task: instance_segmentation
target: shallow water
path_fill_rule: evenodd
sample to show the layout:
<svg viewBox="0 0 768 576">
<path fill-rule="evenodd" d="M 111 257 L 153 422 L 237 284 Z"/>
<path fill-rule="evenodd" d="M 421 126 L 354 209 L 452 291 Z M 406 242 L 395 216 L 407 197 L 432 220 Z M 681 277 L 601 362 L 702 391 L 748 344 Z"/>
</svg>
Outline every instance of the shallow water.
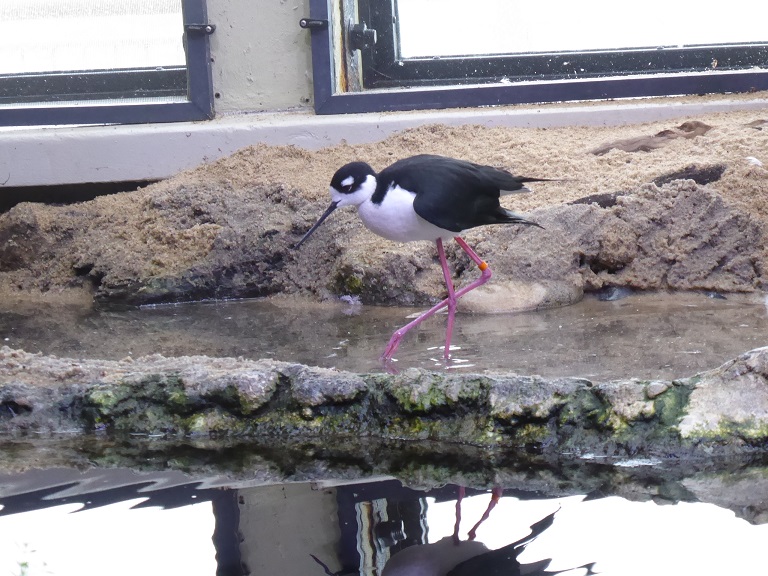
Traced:
<svg viewBox="0 0 768 576">
<path fill-rule="evenodd" d="M 119 440 L 89 435 L 78 448 L 52 440 L 9 439 L 0 444 L 0 454 L 14 469 L 41 468 L 22 473 L 0 473 L 0 574 L 141 574 L 238 575 L 242 574 L 404 576 L 392 568 L 411 555 L 424 561 L 455 559 L 458 550 L 479 552 L 452 575 L 491 574 L 491 567 L 474 563 L 498 561 L 488 551 L 506 547 L 504 572 L 586 574 L 591 570 L 607 575 L 763 574 L 767 529 L 765 462 L 715 477 L 708 461 L 695 463 L 701 470 L 692 475 L 662 472 L 669 463 L 659 461 L 539 463 L 536 469 L 523 455 L 466 453 L 467 447 L 450 447 L 459 454 L 451 461 L 445 448 L 429 457 L 410 444 L 385 452 L 362 448 L 357 456 L 327 445 L 278 446 L 251 453 L 254 448 L 210 440 L 180 449 L 166 447 L 160 439 Z M 600 380 L 628 377 L 669 379 L 709 369 L 745 351 L 768 344 L 768 316 L 764 302 L 744 297 L 715 298 L 687 295 L 637 295 L 607 303 L 590 297 L 571 307 L 507 315 L 456 317 L 454 361 L 446 366 L 440 358 L 445 316 L 430 319 L 404 340 L 396 356 L 398 367 L 508 371 L 549 376 L 579 376 Z M 116 310 L 74 307 L 18 306 L 0 312 L 0 342 L 11 347 L 61 356 L 116 359 L 150 354 L 264 357 L 357 371 L 382 370 L 378 357 L 393 331 L 418 310 L 270 301 L 230 301 Z M 452 484 L 424 491 L 407 488 L 394 478 L 375 476 L 383 460 L 417 484 L 434 484 L 433 478 L 488 478 L 478 486 L 465 486 L 458 537 L 453 537 L 460 487 Z M 467 532 L 481 517 L 491 498 L 488 485 L 508 479 L 502 498 L 470 542 Z M 265 470 L 296 482 L 264 485 Z M 327 480 L 329 469 L 339 477 L 362 477 L 362 481 Z M 167 471 L 141 473 L 115 466 Z M 446 574 L 453 564 L 431 574 Z"/>
<path fill-rule="evenodd" d="M 597 380 L 621 378 L 666 379 L 686 376 L 715 367 L 745 351 L 768 344 L 768 316 L 764 302 L 748 297 L 712 298 L 702 294 L 656 295 L 647 294 L 606 302 L 590 296 L 573 306 L 514 314 L 488 315 L 456 315 L 453 360 L 446 366 L 442 351 L 446 315 L 431 318 L 406 336 L 395 356 L 398 369 L 412 367 L 476 371 L 497 370 L 554 377 L 577 376 Z M 392 332 L 420 310 L 361 306 L 341 302 L 334 304 L 248 300 L 170 305 L 119 310 L 66 307 L 22 307 L 0 311 L 0 342 L 13 348 L 77 358 L 120 358 L 158 353 L 168 356 L 203 354 L 213 356 L 240 356 L 253 359 L 267 358 L 360 372 L 382 370 L 379 358 Z"/>
<path fill-rule="evenodd" d="M 417 575 L 444 575 L 466 557 L 467 563 L 455 569 L 455 576 L 483 574 L 588 574 L 587 567 L 607 576 L 764 574 L 764 545 L 768 535 L 768 524 L 755 525 L 712 503 L 655 501 L 640 494 L 634 502 L 617 496 L 576 495 L 553 497 L 518 489 L 507 489 L 479 527 L 474 541 L 468 534 L 491 502 L 490 490 L 467 488 L 457 509 L 461 488 L 451 484 L 427 490 L 411 489 L 388 477 L 357 483 L 307 482 L 273 485 L 228 485 L 210 477 L 195 481 L 179 473 L 140 474 L 126 469 L 86 472 L 55 470 L 0 476 L 0 574 L 118 575 L 153 574 L 321 576 L 325 573 L 396 576 L 405 576 L 404 568 L 418 562 L 442 564 L 442 568 Z M 506 547 L 505 560 L 489 552 Z"/>
</svg>

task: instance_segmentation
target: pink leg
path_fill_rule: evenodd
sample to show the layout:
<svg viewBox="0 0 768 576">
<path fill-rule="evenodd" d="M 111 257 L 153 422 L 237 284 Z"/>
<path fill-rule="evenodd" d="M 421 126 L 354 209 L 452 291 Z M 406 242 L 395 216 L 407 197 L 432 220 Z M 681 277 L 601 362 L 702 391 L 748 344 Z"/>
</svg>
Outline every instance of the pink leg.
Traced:
<svg viewBox="0 0 768 576">
<path fill-rule="evenodd" d="M 468 285 L 453 293 L 453 298 L 451 298 L 450 293 L 452 289 L 452 283 L 449 292 L 449 297 L 422 314 L 411 322 L 394 332 L 381 358 L 386 361 L 391 359 L 406 333 L 444 307 L 449 306 L 452 300 L 454 304 L 462 296 L 473 289 L 485 283 L 490 279 L 492 274 L 490 269 L 486 263 L 469 247 L 463 239 L 458 236 L 454 238 L 459 245 L 479 267 L 482 272 L 480 277 Z M 447 281 L 451 277 L 447 268 L 447 264 L 443 253 L 441 263 Z M 442 243 L 438 240 L 438 254 L 440 254 L 442 247 Z M 449 315 L 449 330 L 452 330 L 452 321 Z M 447 341 L 446 350 L 446 354 L 450 352 L 448 350 L 449 346 Z M 446 336 L 450 337 L 450 333 Z"/>
<path fill-rule="evenodd" d="M 450 270 L 449 270 L 441 238 L 436 241 L 439 259 L 441 264 L 448 293 L 447 303 L 448 309 L 448 318 L 446 328 L 444 355 L 445 360 L 450 359 L 450 347 L 452 336 L 456 305 L 456 298 Z"/>
<path fill-rule="evenodd" d="M 474 540 L 476 536 L 476 532 L 479 527 L 484 521 L 488 519 L 492 510 L 498 502 L 502 494 L 503 489 L 497 486 L 493 488 L 491 500 L 486 510 L 480 519 L 472 528 L 468 533 L 469 540 Z"/>
<path fill-rule="evenodd" d="M 463 499 L 465 495 L 465 486 L 459 486 L 458 493 L 455 510 L 455 522 L 453 536 L 454 543 L 457 545 L 460 543 L 460 537 L 459 533 L 461 521 L 461 508 Z"/>
</svg>

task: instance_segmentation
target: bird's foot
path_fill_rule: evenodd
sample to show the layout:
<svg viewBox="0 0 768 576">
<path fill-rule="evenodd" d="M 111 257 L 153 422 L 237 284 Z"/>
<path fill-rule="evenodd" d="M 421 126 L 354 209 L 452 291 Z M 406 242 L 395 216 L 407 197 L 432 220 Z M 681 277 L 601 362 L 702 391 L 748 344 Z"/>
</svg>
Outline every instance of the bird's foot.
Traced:
<svg viewBox="0 0 768 576">
<path fill-rule="evenodd" d="M 491 512 L 500 499 L 503 493 L 503 489 L 499 486 L 495 486 L 492 491 L 491 499 L 486 510 L 480 519 L 472 528 L 468 533 L 468 540 L 475 540 L 477 530 L 485 520 L 489 518 Z"/>
<path fill-rule="evenodd" d="M 394 353 L 395 353 L 408 330 L 406 328 L 402 328 L 395 331 L 392 335 L 383 354 L 381 355 L 380 360 L 386 363 L 392 362 Z"/>
</svg>

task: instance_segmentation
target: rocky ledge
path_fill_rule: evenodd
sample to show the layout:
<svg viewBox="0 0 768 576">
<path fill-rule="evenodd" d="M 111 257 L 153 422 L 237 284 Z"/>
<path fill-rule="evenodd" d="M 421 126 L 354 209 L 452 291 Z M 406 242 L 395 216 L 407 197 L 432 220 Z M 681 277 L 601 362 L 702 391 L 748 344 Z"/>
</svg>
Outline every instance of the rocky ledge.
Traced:
<svg viewBox="0 0 768 576">
<path fill-rule="evenodd" d="M 523 449 L 540 453 L 605 456 L 618 458 L 651 456 L 676 457 L 716 454 L 744 454 L 765 448 L 768 437 L 768 347 L 753 350 L 710 371 L 674 381 L 624 380 L 598 383 L 578 378 L 549 378 L 503 374 L 460 374 L 409 369 L 399 374 L 374 373 L 356 374 L 280 362 L 197 356 L 169 358 L 158 355 L 120 361 L 80 360 L 37 355 L 4 347 L 0 351 L 0 432 L 9 435 L 71 433 L 149 434 L 167 437 L 322 438 L 326 441 L 365 437 L 404 440 L 437 440 L 508 449 Z"/>
</svg>

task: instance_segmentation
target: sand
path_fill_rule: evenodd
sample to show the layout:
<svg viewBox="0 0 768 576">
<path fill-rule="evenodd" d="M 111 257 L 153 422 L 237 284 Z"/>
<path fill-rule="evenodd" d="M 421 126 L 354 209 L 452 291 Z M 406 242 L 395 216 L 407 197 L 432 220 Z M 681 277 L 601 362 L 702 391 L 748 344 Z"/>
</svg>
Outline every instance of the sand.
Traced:
<svg viewBox="0 0 768 576">
<path fill-rule="evenodd" d="M 764 230 L 768 215 L 768 110 L 724 113 L 618 127 L 573 127 L 544 129 L 430 125 L 403 131 L 375 144 L 335 146 L 315 151 L 283 146 L 252 145 L 228 157 L 134 192 L 116 194 L 65 207 L 23 203 L 0 216 L 0 295 L 5 302 L 17 298 L 131 300 L 131 295 L 151 294 L 147 301 L 253 296 L 299 293 L 322 299 L 339 292 L 339 261 L 347 255 L 346 267 L 359 269 L 374 261 L 383 241 L 362 229 L 352 214 L 335 216 L 328 233 L 349 233 L 350 243 L 318 234 L 314 247 L 297 256 L 289 249 L 328 204 L 328 183 L 335 170 L 348 161 L 363 160 L 379 170 L 399 158 L 421 153 L 441 154 L 506 168 L 524 176 L 560 180 L 535 186 L 534 193 L 504 198 L 506 207 L 521 212 L 553 209 L 592 195 L 638 192 L 643 186 L 666 175 L 690 169 L 723 175 L 705 186 L 706 190 L 721 197 L 726 207 L 746 215 Z M 439 296 L 439 269 L 422 279 L 421 268 L 432 268 L 433 256 L 422 259 L 410 248 L 384 243 L 386 250 L 410 259 L 415 271 L 411 281 L 429 296 Z M 768 269 L 764 244 L 751 245 L 759 274 Z M 396 299 L 383 295 L 376 303 L 422 303 L 427 297 Z M 473 240 L 484 238 L 488 227 L 469 234 Z M 293 265 L 296 260 L 308 269 L 300 276 Z"/>
</svg>

